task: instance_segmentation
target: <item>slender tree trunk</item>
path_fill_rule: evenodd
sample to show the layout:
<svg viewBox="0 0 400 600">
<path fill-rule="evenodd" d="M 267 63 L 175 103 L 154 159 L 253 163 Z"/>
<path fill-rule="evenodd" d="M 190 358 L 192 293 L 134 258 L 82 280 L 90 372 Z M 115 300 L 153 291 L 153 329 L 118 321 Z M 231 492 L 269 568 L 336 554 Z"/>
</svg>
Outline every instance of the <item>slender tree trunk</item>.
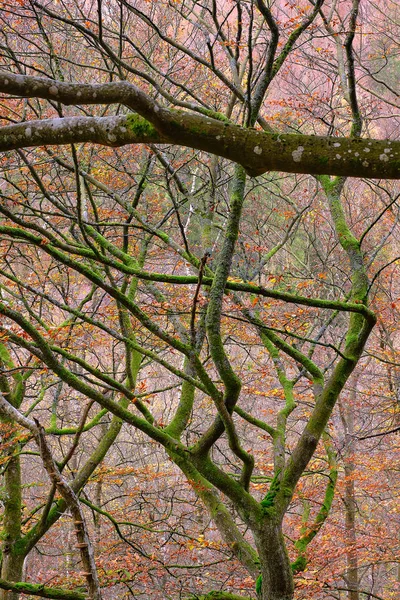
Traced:
<svg viewBox="0 0 400 600">
<path fill-rule="evenodd" d="M 6 580 L 13 582 L 21 581 L 23 573 L 23 566 L 25 557 L 24 553 L 18 553 L 18 548 L 17 543 L 20 539 L 21 535 L 21 476 L 19 456 L 14 456 L 10 458 L 4 477 L 5 493 L 3 497 L 4 505 L 3 538 L 4 539 L 2 548 L 3 558 L 1 569 L 1 577 Z M 0 590 L 0 600 L 18 600 L 19 594 L 16 592 Z"/>
<path fill-rule="evenodd" d="M 350 463 L 345 465 L 344 471 L 346 480 L 345 487 L 345 520 L 347 543 L 347 573 L 346 578 L 349 589 L 348 600 L 359 600 L 358 583 L 358 559 L 356 547 L 356 509 L 354 477 L 354 465 Z"/>
<path fill-rule="evenodd" d="M 290 561 L 287 552 L 283 536 L 281 522 L 269 519 L 264 521 L 263 526 L 258 530 L 253 532 L 260 560 L 261 586 L 258 584 L 257 589 L 260 600 L 292 600 L 294 593 L 294 584 Z"/>
<path fill-rule="evenodd" d="M 356 545 L 357 541 L 356 530 L 356 513 L 357 507 L 356 503 L 354 473 L 355 473 L 355 467 L 353 455 L 355 450 L 354 431 L 354 413 L 357 396 L 358 375 L 354 374 L 350 380 L 351 389 L 350 396 L 350 402 L 345 406 L 341 405 L 341 417 L 345 433 L 345 451 L 344 462 L 345 484 L 344 496 L 345 514 L 345 524 L 347 549 L 346 553 L 347 563 L 346 582 L 349 589 L 348 596 L 348 600 L 360 600 L 358 588 L 359 588 L 358 558 Z"/>
</svg>

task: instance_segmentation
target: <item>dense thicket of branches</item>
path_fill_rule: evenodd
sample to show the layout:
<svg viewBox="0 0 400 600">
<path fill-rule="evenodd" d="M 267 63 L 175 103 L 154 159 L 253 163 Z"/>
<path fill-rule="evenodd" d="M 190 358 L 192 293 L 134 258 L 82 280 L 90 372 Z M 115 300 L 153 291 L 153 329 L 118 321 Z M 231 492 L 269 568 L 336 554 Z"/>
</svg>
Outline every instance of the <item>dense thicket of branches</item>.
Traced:
<svg viewBox="0 0 400 600">
<path fill-rule="evenodd" d="M 51 598 L 200 598 L 281 600 L 330 598 L 396 597 L 396 520 L 377 525 L 368 515 L 395 514 L 396 498 L 392 464 L 396 461 L 399 400 L 397 328 L 400 149 L 396 85 L 399 69 L 396 29 L 400 7 L 391 0 L 384 9 L 372 1 L 160 0 L 35 1 L 1 2 L 1 151 L 0 382 L 3 488 L 1 600 L 16 600 L 20 593 Z M 370 541 L 380 535 L 383 549 Z"/>
</svg>

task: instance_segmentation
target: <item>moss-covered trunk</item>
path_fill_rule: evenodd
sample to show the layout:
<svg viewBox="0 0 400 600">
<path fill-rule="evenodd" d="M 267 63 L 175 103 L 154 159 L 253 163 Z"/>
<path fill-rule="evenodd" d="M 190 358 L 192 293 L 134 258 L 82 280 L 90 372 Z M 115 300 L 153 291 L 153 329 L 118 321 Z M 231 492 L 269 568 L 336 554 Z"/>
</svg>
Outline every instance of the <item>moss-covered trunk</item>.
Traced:
<svg viewBox="0 0 400 600">
<path fill-rule="evenodd" d="M 281 522 L 277 519 L 268 519 L 264 520 L 261 527 L 253 532 L 259 556 L 261 575 L 257 582 L 257 592 L 260 600 L 293 600 L 294 588 L 293 575 L 282 532 Z"/>
<path fill-rule="evenodd" d="M 9 582 L 20 582 L 23 578 L 23 568 L 25 556 L 18 554 L 11 552 L 3 554 L 3 560 L 1 572 L 1 578 Z M 0 600 L 17 600 L 21 597 L 18 592 L 0 589 Z"/>
<path fill-rule="evenodd" d="M 21 537 L 21 474 L 19 456 L 12 456 L 9 461 L 5 472 L 4 481 L 4 493 L 3 497 L 4 507 L 3 536 L 1 573 L 1 578 L 13 582 L 21 581 L 23 572 L 23 566 L 25 555 L 19 552 L 18 543 Z M 18 600 L 19 594 L 16 592 L 0 590 L 0 600 Z"/>
</svg>

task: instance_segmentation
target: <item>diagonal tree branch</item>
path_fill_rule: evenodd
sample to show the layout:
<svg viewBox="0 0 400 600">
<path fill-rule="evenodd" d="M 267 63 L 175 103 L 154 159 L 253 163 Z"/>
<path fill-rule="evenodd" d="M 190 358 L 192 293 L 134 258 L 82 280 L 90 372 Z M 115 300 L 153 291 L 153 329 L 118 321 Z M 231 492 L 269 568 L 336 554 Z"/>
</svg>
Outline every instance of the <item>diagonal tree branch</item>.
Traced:
<svg viewBox="0 0 400 600">
<path fill-rule="evenodd" d="M 45 436 L 44 428 L 35 420 L 37 430 L 36 439 L 39 446 L 42 459 L 45 468 L 51 480 L 67 504 L 70 508 L 74 521 L 76 535 L 83 566 L 85 570 L 84 574 L 87 582 L 89 594 L 89 600 L 101 600 L 101 593 L 94 556 L 93 548 L 90 540 L 84 515 L 78 498 L 72 488 L 61 474 L 54 460 L 47 443 Z"/>
</svg>

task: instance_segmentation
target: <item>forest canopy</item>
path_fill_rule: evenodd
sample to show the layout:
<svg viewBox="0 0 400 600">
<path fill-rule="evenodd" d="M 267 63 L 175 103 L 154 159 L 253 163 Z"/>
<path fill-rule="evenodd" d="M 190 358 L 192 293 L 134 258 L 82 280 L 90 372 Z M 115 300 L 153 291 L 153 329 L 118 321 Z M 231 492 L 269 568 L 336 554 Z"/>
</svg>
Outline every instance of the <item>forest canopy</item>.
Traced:
<svg viewBox="0 0 400 600">
<path fill-rule="evenodd" d="M 0 246 L 0 379 L 1 557 L 0 600 L 41 597 L 80 600 L 144 598 L 151 600 L 335 600 L 396 599 L 400 590 L 398 477 L 399 457 L 400 366 L 398 333 L 400 236 L 399 2 L 366 0 L 7 0 L 0 2 Z"/>
</svg>

